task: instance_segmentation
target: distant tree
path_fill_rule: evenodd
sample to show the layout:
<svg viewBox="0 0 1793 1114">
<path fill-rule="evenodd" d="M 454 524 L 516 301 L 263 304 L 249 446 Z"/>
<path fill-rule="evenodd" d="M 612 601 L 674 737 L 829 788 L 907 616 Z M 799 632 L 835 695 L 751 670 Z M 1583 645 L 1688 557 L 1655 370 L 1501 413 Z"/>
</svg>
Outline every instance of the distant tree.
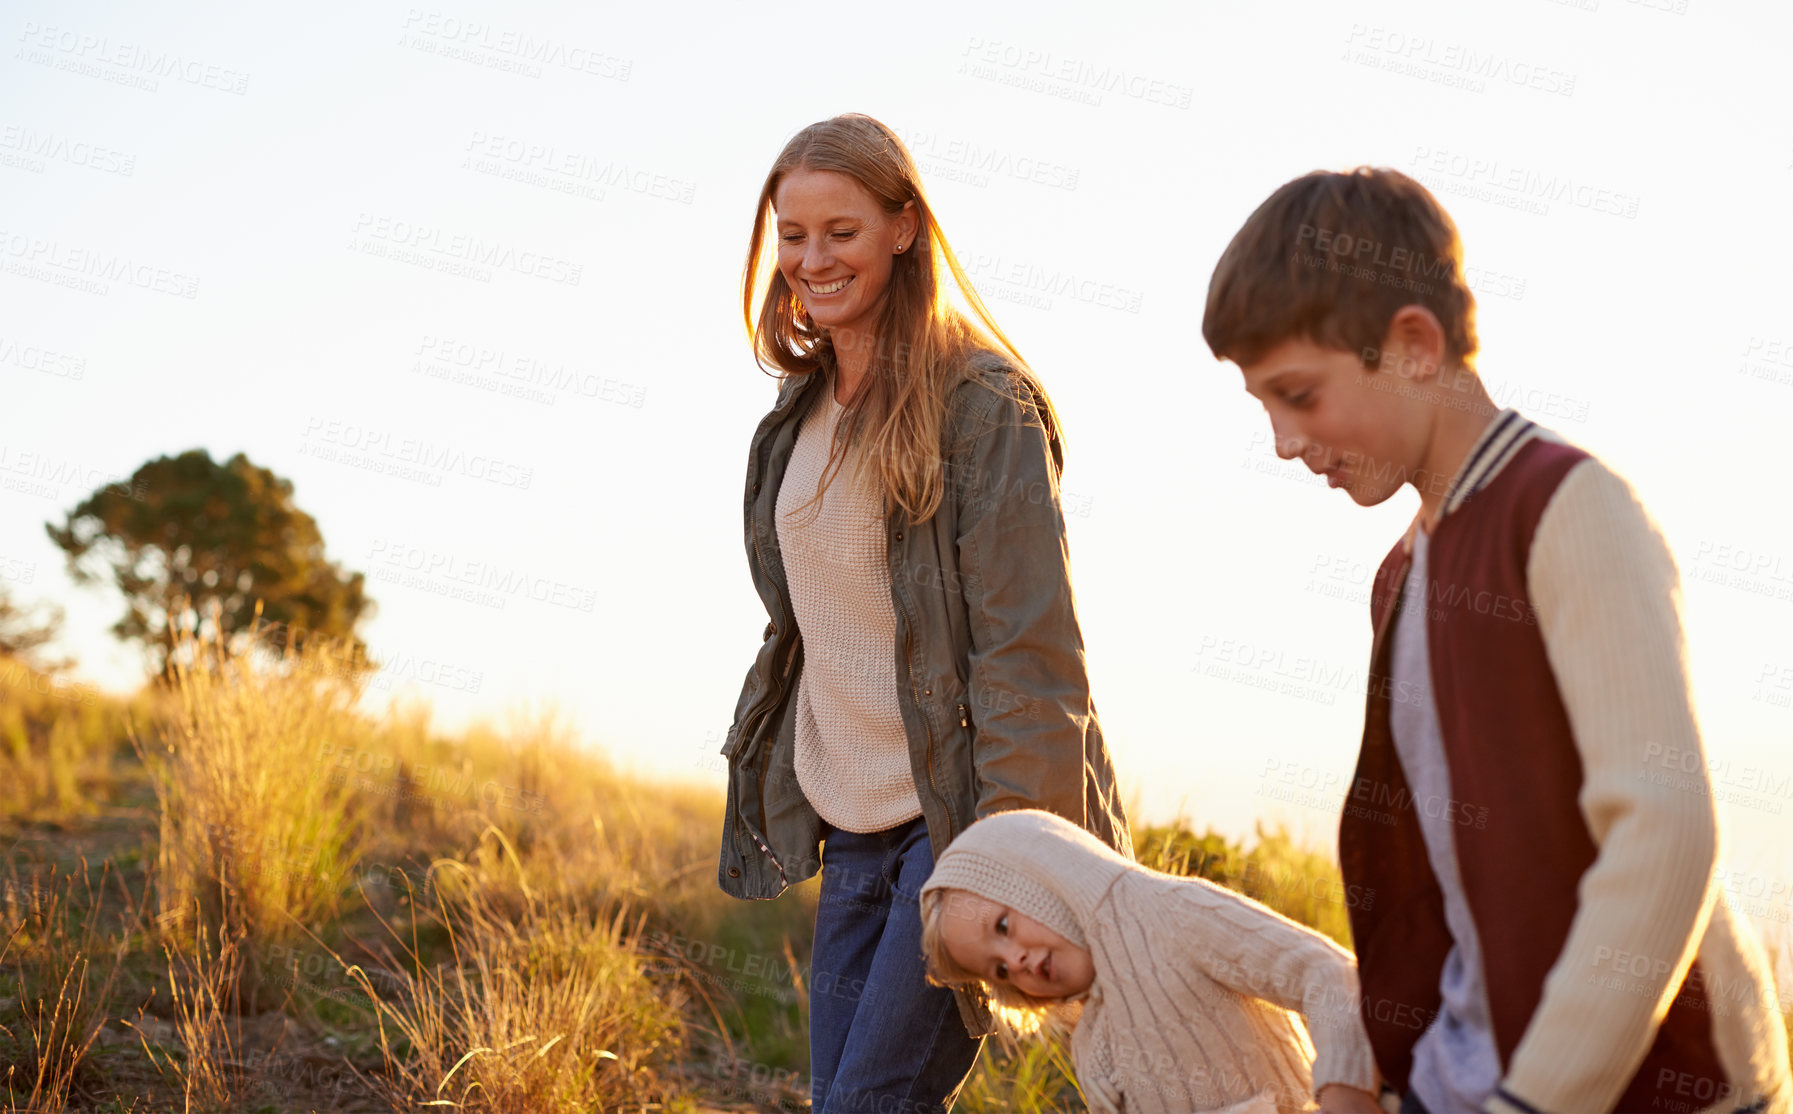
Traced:
<svg viewBox="0 0 1793 1114">
<path fill-rule="evenodd" d="M 126 483 L 103 486 L 69 512 L 63 525 L 46 524 L 49 537 L 65 552 L 71 574 L 79 583 L 110 581 L 124 594 L 128 610 L 112 629 L 122 640 L 139 643 L 155 671 L 165 669 L 176 630 L 195 630 L 203 639 L 247 637 L 260 606 L 259 639 L 276 646 L 296 635 L 334 639 L 359 656 L 366 650 L 354 630 L 371 606 L 362 572 L 347 572 L 326 558 L 324 541 L 313 518 L 293 504 L 293 483 L 237 454 L 220 465 L 202 448 L 176 455 L 147 461 Z"/>
<path fill-rule="evenodd" d="M 43 659 L 38 651 L 56 637 L 63 618 L 61 609 L 52 605 L 42 604 L 29 608 L 21 606 L 12 599 L 4 586 L 0 584 L 0 655 L 26 660 L 46 669 L 60 669 L 68 662 L 52 662 Z"/>
</svg>

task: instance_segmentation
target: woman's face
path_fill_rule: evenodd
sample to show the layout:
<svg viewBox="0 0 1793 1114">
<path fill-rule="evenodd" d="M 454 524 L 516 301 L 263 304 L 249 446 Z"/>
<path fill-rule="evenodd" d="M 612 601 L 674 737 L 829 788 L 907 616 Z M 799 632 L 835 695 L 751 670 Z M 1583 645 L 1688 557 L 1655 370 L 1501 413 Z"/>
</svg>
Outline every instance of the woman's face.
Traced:
<svg viewBox="0 0 1793 1114">
<path fill-rule="evenodd" d="M 800 168 L 785 175 L 774 191 L 779 270 L 817 325 L 828 330 L 862 331 L 875 323 L 897 255 L 912 249 L 917 220 L 912 199 L 897 215 L 886 214 L 869 192 L 854 178 L 837 172 Z"/>
<path fill-rule="evenodd" d="M 1078 994 L 1089 988 L 1095 975 L 1091 953 L 1027 916 L 1001 904 L 966 891 L 952 890 L 945 894 L 941 910 L 941 941 L 955 963 L 992 984 L 1007 984 L 1032 997 L 1058 999 Z"/>
</svg>

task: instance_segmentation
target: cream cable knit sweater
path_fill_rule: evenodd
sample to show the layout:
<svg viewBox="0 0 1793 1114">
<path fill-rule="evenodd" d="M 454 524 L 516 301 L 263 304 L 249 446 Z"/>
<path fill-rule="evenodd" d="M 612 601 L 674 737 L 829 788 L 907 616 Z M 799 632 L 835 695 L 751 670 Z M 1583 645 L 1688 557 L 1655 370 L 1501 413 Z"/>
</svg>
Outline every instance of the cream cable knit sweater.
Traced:
<svg viewBox="0 0 1793 1114">
<path fill-rule="evenodd" d="M 1311 1109 L 1319 1087 L 1336 1082 L 1376 1093 L 1378 1082 L 1371 1049 L 1359 1019 L 1355 964 L 1350 954 L 1320 935 L 1245 897 L 1202 880 L 1165 875 L 1123 858 L 1072 823 L 1040 810 L 997 813 L 971 826 L 942 853 L 923 893 L 940 888 L 966 889 L 1018 910 L 1092 953 L 1095 977 L 1073 1034 L 1072 1049 L 1078 1079 L 1091 1110 L 1107 1114 L 1189 1114 L 1194 1111 Z"/>
<path fill-rule="evenodd" d="M 908 740 L 897 699 L 895 618 L 881 493 L 869 468 L 856 477 L 851 456 L 831 479 L 820 503 L 808 506 L 823 472 L 843 409 L 827 386 L 802 423 L 777 498 L 777 530 L 794 609 L 806 653 L 796 693 L 795 769 L 800 787 L 818 814 L 833 827 L 854 832 L 882 831 L 918 817 L 922 810 L 911 769 Z"/>
</svg>

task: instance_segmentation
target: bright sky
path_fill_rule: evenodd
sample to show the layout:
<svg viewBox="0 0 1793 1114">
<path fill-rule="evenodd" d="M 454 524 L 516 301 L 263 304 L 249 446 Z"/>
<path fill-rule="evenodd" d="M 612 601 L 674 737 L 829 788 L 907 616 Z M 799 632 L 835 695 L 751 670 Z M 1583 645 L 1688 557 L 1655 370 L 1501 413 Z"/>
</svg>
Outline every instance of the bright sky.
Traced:
<svg viewBox="0 0 1793 1114">
<path fill-rule="evenodd" d="M 1200 309 L 1216 256 L 1251 209 L 1283 181 L 1313 168 L 1382 163 L 1421 176 L 1457 219 L 1478 290 L 1483 373 L 1495 395 L 1603 456 L 1640 488 L 1682 562 L 1694 679 L 1730 833 L 1733 894 L 1769 922 L 1793 913 L 1793 524 L 1769 482 L 1783 474 L 1793 391 L 1793 276 L 1786 211 L 1793 152 L 1784 70 L 1793 21 L 1783 6 L 1682 0 L 1413 4 L 937 4 L 786 9 L 757 4 L 356 3 L 259 12 L 254 6 L 53 4 L 9 5 L 0 75 L 0 574 L 15 597 L 63 602 L 83 678 L 124 689 L 139 667 L 109 639 L 117 598 L 70 587 L 42 524 L 153 456 L 203 446 L 220 460 L 237 451 L 291 479 L 338 560 L 369 573 L 380 610 L 366 630 L 390 688 L 426 696 L 446 726 L 550 698 L 622 764 L 722 786 L 717 750 L 765 620 L 749 581 L 739 511 L 746 444 L 775 387 L 755 368 L 739 322 L 738 278 L 759 183 L 790 133 L 839 110 L 876 114 L 911 143 L 944 226 L 994 311 L 1051 390 L 1067 425 L 1070 546 L 1095 695 L 1121 774 L 1144 814 L 1244 833 L 1262 816 L 1328 846 L 1361 728 L 1368 575 L 1417 505 L 1411 491 L 1367 512 L 1271 454 L 1263 412 L 1199 340 Z M 453 274 L 471 245 L 508 260 L 479 274 Z"/>
</svg>

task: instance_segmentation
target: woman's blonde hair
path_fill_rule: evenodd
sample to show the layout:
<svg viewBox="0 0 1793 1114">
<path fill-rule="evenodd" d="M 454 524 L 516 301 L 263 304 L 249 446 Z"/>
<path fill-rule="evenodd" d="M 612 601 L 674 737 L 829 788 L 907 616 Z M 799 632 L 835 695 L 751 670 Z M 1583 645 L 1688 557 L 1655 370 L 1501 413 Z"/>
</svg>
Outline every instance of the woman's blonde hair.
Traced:
<svg viewBox="0 0 1793 1114">
<path fill-rule="evenodd" d="M 922 926 L 922 947 L 927 979 L 933 985 L 945 987 L 978 986 L 987 994 L 1000 1036 L 1012 1043 L 1022 1038 L 1040 1036 L 1064 1038 L 1075 1024 L 1082 1005 L 1058 999 L 1034 997 L 1007 983 L 995 983 L 957 963 L 944 944 L 943 921 L 953 914 L 944 907 L 956 896 L 973 892 L 945 886 L 922 892 L 920 899 L 920 915 Z"/>
<path fill-rule="evenodd" d="M 907 252 L 895 256 L 875 329 L 866 382 L 846 407 L 817 494 L 839 468 L 849 444 L 862 443 L 891 506 L 903 508 L 913 523 L 926 520 L 937 510 L 943 495 L 941 444 L 948 395 L 960 382 L 973 376 L 969 359 L 980 351 L 1001 354 L 1023 382 L 1011 385 L 1039 412 L 1050 437 L 1058 437 L 1058 420 L 1049 398 L 1008 338 L 995 323 L 951 249 L 922 188 L 916 163 L 899 138 L 886 126 L 869 116 L 851 112 L 812 124 L 794 135 L 775 160 L 759 197 L 743 275 L 743 314 L 761 368 L 792 376 L 823 372 L 831 384 L 835 357 L 831 337 L 813 322 L 765 248 L 775 192 L 786 174 L 802 169 L 839 172 L 856 180 L 890 216 L 912 201 L 918 213 L 917 237 Z M 975 321 L 948 302 L 938 277 L 942 266 L 950 272 Z M 755 314 L 755 301 L 764 275 L 766 289 Z"/>
</svg>

